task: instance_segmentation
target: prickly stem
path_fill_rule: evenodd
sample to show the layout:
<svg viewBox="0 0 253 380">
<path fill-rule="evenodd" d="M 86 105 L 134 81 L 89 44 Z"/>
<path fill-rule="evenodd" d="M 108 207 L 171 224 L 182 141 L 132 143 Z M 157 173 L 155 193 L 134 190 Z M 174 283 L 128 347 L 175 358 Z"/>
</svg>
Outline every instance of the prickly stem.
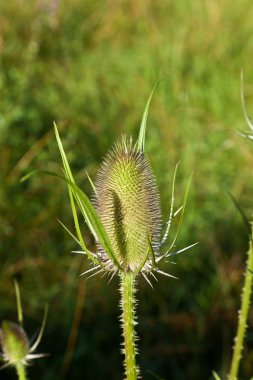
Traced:
<svg viewBox="0 0 253 380">
<path fill-rule="evenodd" d="M 253 237 L 253 224 L 251 234 L 249 246 L 247 263 L 246 266 L 244 287 L 243 287 L 241 308 L 239 312 L 239 316 L 237 332 L 234 347 L 232 361 L 230 371 L 228 378 L 230 380 L 237 380 L 239 366 L 242 354 L 244 337 L 245 337 L 245 333 L 247 325 L 246 324 L 249 310 L 250 302 L 250 298 L 252 290 L 252 285 L 253 277 L 252 273 L 253 265 L 253 243 L 252 245 Z"/>
<path fill-rule="evenodd" d="M 21 362 L 20 362 L 16 364 L 16 369 L 18 377 L 19 380 L 28 380 L 26 376 L 25 367 Z"/>
<path fill-rule="evenodd" d="M 136 323 L 135 316 L 135 300 L 134 296 L 135 290 L 135 275 L 130 272 L 122 272 L 121 277 L 121 292 L 122 322 L 124 342 L 124 347 L 123 352 L 125 356 L 125 360 L 124 361 L 126 380 L 136 380 L 138 376 L 139 371 L 136 362 L 136 349 L 135 344 L 136 334 L 134 328 Z"/>
</svg>

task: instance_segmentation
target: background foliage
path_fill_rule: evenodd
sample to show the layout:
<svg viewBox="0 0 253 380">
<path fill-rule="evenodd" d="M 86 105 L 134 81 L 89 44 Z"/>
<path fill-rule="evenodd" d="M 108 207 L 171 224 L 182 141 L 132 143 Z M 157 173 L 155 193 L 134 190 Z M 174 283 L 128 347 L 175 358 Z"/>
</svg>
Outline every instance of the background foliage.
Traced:
<svg viewBox="0 0 253 380">
<path fill-rule="evenodd" d="M 177 1 L 87 0 L 15 0 L 0 2 L 0 261 L 0 319 L 16 320 L 13 278 L 19 279 L 26 317 L 25 326 L 31 338 L 40 324 L 45 303 L 49 303 L 49 316 L 40 352 L 50 352 L 50 357 L 41 360 L 29 369 L 30 379 L 118 379 L 122 377 L 121 358 L 119 350 L 120 336 L 117 279 L 107 286 L 107 278 L 93 278 L 87 281 L 78 275 L 88 267 L 84 258 L 69 252 L 77 248 L 58 223 L 57 218 L 73 228 L 66 184 L 45 175 L 38 175 L 21 184 L 20 178 L 32 170 L 43 169 L 60 172 L 60 159 L 52 128 L 53 121 L 57 121 L 66 151 L 79 185 L 91 194 L 85 170 L 94 178 L 103 157 L 114 141 L 124 133 L 136 137 L 145 103 L 154 84 L 159 78 L 164 78 L 156 93 L 151 106 L 146 145 L 159 186 L 165 221 L 169 211 L 171 184 L 175 164 L 180 160 L 180 173 L 177 183 L 177 201 L 179 206 L 189 174 L 194 170 L 194 177 L 178 249 L 199 240 L 199 246 L 177 258 L 177 266 L 169 264 L 171 273 L 180 277 L 178 281 L 160 278 L 153 292 L 141 279 L 139 285 L 139 307 L 140 363 L 144 379 L 153 379 L 152 372 L 165 379 L 211 379 L 211 370 L 216 369 L 225 376 L 231 354 L 232 340 L 235 332 L 247 243 L 247 232 L 228 194 L 232 193 L 250 218 L 252 214 L 252 144 L 235 132 L 245 127 L 240 100 L 240 69 L 245 69 L 245 94 L 249 112 L 253 104 L 253 10 L 250 0 Z M 247 379 L 252 373 L 253 312 L 251 314 L 240 378 Z M 9 369 L 0 373 L 0 378 L 15 379 L 15 372 Z M 94 244 L 84 227 L 91 250 Z"/>
</svg>

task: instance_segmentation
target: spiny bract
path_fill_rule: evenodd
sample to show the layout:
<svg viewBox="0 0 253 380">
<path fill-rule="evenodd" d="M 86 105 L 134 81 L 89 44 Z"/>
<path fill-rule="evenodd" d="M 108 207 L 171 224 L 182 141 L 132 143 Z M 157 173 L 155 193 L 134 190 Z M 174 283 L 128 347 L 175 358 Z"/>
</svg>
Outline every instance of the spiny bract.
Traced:
<svg viewBox="0 0 253 380">
<path fill-rule="evenodd" d="M 95 207 L 107 233 L 116 257 L 123 270 L 135 272 L 139 269 L 146 256 L 149 249 L 149 239 L 152 243 L 153 250 L 155 253 L 158 249 L 161 227 L 161 215 L 159 197 L 155 182 L 148 159 L 132 145 L 132 141 L 122 138 L 122 141 L 116 144 L 108 153 L 98 173 L 95 185 L 96 189 L 94 199 Z M 106 253 L 98 243 L 98 249 L 103 257 L 106 259 Z"/>
</svg>

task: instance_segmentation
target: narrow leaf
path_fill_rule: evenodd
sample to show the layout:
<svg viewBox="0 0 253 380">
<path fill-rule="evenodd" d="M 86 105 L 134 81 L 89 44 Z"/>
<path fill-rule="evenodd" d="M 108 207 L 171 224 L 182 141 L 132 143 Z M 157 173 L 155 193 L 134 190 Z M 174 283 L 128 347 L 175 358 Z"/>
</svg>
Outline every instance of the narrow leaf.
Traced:
<svg viewBox="0 0 253 380">
<path fill-rule="evenodd" d="M 235 206 L 239 212 L 246 227 L 249 234 L 251 233 L 251 228 L 250 223 L 241 207 L 238 202 L 235 198 L 230 192 L 229 194 Z"/>
<path fill-rule="evenodd" d="M 146 252 L 146 255 L 144 257 L 142 262 L 140 266 L 136 272 L 136 274 L 140 274 L 138 273 L 141 271 L 145 264 L 148 258 L 149 254 L 149 246 Z"/>
<path fill-rule="evenodd" d="M 66 177 L 69 180 L 73 183 L 75 184 L 74 178 L 71 171 L 67 158 L 65 154 L 63 146 L 58 132 L 56 124 L 54 123 L 55 134 L 56 136 L 57 142 L 60 152 L 62 159 L 64 170 Z M 85 210 L 81 210 L 84 215 L 85 220 L 87 224 L 95 239 L 97 240 L 97 236 L 94 230 L 92 225 L 89 220 L 89 219 L 85 213 Z M 76 200 L 80 208 L 81 207 L 82 207 L 79 199 L 77 195 L 77 197 Z"/>
<path fill-rule="evenodd" d="M 149 110 L 150 105 L 154 92 L 158 85 L 159 85 L 160 81 L 158 81 L 151 92 L 151 93 L 146 104 L 143 115 L 142 120 L 140 127 L 139 136 L 137 142 L 137 147 L 139 151 L 143 153 L 144 152 L 145 144 L 145 139 L 146 127 Z"/>
<path fill-rule="evenodd" d="M 87 171 L 86 170 L 86 174 L 92 188 L 94 192 L 95 194 L 96 192 L 96 188 L 94 184 Z"/>
<path fill-rule="evenodd" d="M 101 266 L 103 266 L 101 262 L 98 260 L 94 259 L 93 255 L 90 253 L 85 244 L 82 236 L 78 218 L 76 210 L 75 203 L 73 196 L 73 194 L 70 184 L 69 187 L 69 194 L 71 205 L 72 213 L 76 230 L 80 243 L 83 249 L 87 255 L 92 261 Z"/>
<path fill-rule="evenodd" d="M 40 342 L 43 335 L 44 330 L 46 322 L 48 311 L 48 305 L 46 305 L 44 313 L 44 315 L 42 323 L 38 336 L 36 340 L 30 349 L 30 353 L 31 353 L 36 350 L 36 349 Z"/>
<path fill-rule="evenodd" d="M 89 217 L 85 211 L 85 205 L 81 202 L 80 197 L 85 199 L 90 206 L 90 208 L 98 222 L 98 228 L 103 231 L 104 235 L 104 239 L 100 239 L 101 234 L 99 232 L 97 242 L 98 240 L 107 253 L 109 257 L 115 264 L 119 269 L 121 268 L 116 258 L 114 258 L 114 254 L 106 232 L 94 208 L 88 198 L 76 184 L 72 182 L 67 178 L 55 173 L 48 171 L 42 170 L 37 171 L 30 172 L 25 180 L 38 173 L 42 174 L 46 174 L 63 180 L 71 187 L 71 192 L 73 189 L 73 194 L 77 202 L 81 212 L 85 219 Z M 85 245 L 83 241 L 78 241 L 70 231 L 60 222 L 62 225 L 71 235 L 76 241 L 84 250 Z M 78 197 L 78 202 L 77 199 L 77 195 Z M 91 223 L 90 221 L 89 219 L 89 223 Z M 97 234 L 93 233 L 97 236 Z M 73 214 L 73 209 L 72 212 Z M 81 232 L 80 235 L 81 237 Z"/>
<path fill-rule="evenodd" d="M 88 198 L 85 193 L 84 194 L 77 185 L 69 181 L 66 181 L 71 185 L 73 194 L 79 206 L 81 212 L 86 220 L 87 219 L 94 230 L 98 238 L 97 239 L 103 248 L 107 253 L 109 257 L 119 269 L 121 268 L 116 258 L 107 234 L 101 221 L 97 213 L 92 204 Z"/>
<path fill-rule="evenodd" d="M 193 173 L 190 177 L 189 181 L 188 181 L 185 193 L 182 209 L 180 216 L 180 217 L 177 229 L 176 234 L 172 243 L 168 251 L 169 253 L 174 246 L 177 240 L 180 230 L 183 220 L 188 195 Z"/>
<path fill-rule="evenodd" d="M 172 221 L 172 220 L 175 215 L 173 215 L 175 198 L 175 184 L 177 172 L 179 164 L 180 163 L 177 163 L 175 169 L 173 177 L 172 190 L 171 199 L 171 203 L 169 219 L 167 223 L 167 227 L 163 237 L 160 245 L 163 245 L 166 241 L 171 227 Z"/>
<path fill-rule="evenodd" d="M 154 269 L 156 265 L 155 255 L 154 252 L 152 245 L 151 239 L 149 237 L 149 247 L 151 255 L 152 261 L 152 269 Z"/>
<path fill-rule="evenodd" d="M 18 321 L 22 327 L 23 321 L 23 313 L 21 301 L 20 291 L 18 283 L 15 279 L 14 281 L 16 296 L 17 304 L 18 320 Z"/>
<path fill-rule="evenodd" d="M 87 196 L 76 184 L 66 157 L 60 138 L 56 125 L 54 125 L 56 137 L 63 163 L 64 169 L 66 176 L 66 182 L 71 186 L 71 191 L 86 222 L 96 241 L 98 241 L 106 252 L 108 256 L 114 263 L 119 269 L 121 268 L 116 258 L 107 234 L 101 221 L 96 211 Z M 71 211 L 75 213 L 75 209 L 73 207 Z M 71 205 L 73 206 L 73 202 Z"/>
<path fill-rule="evenodd" d="M 93 261 L 96 265 L 100 265 L 100 263 L 93 255 L 93 253 L 88 250 L 84 242 L 80 242 L 68 228 L 59 220 L 58 220 L 61 225 L 68 233 L 77 243 L 83 250 L 83 252 L 82 253 L 87 255 L 87 257 Z"/>
</svg>

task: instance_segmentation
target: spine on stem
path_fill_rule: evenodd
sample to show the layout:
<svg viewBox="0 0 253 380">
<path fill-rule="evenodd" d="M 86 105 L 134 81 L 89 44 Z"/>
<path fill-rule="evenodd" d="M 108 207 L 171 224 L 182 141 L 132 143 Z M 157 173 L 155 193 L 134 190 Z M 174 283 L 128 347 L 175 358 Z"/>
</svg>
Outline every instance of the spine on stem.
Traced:
<svg viewBox="0 0 253 380">
<path fill-rule="evenodd" d="M 135 290 L 135 275 L 131 272 L 122 272 L 121 277 L 121 293 L 122 321 L 124 344 L 123 342 L 124 347 L 123 352 L 125 356 L 125 360 L 124 361 L 126 380 L 136 380 L 139 374 L 139 370 L 136 364 L 136 349 L 135 345 L 136 335 L 134 327 L 137 324 L 135 318 L 135 300 L 134 296 Z"/>
</svg>

